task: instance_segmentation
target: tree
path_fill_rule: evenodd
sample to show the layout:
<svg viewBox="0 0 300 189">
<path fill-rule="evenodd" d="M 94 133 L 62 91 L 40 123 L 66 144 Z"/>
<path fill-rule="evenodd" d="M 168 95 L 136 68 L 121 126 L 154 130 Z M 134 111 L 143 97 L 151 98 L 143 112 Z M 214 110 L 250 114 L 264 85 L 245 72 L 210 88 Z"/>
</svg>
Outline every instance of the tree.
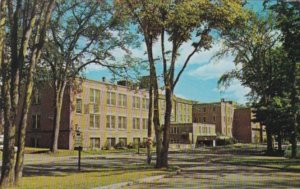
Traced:
<svg viewBox="0 0 300 189">
<path fill-rule="evenodd" d="M 292 131 L 291 129 L 292 135 L 291 139 L 292 147 L 292 158 L 296 158 L 297 141 L 298 133 L 300 118 L 300 89 L 299 85 L 300 79 L 300 40 L 299 42 L 300 34 L 300 2 L 296 1 L 281 1 L 271 2 L 268 0 L 265 1 L 268 8 L 276 14 L 276 25 L 278 29 L 282 32 L 281 42 L 283 43 L 283 48 L 286 50 L 290 64 L 289 80 L 291 84 L 290 96 L 291 104 L 290 112 L 292 116 L 292 123 L 291 121 Z M 269 4 L 266 3 L 270 2 Z"/>
<path fill-rule="evenodd" d="M 143 36 L 147 51 L 150 70 L 150 76 L 153 89 L 153 121 L 155 130 L 157 159 L 156 160 L 156 168 L 168 167 L 169 130 L 171 122 L 172 100 L 174 89 L 191 58 L 194 54 L 211 47 L 213 30 L 221 32 L 227 28 L 233 27 L 236 23 L 237 19 L 243 15 L 241 1 L 229 0 L 222 0 L 212 2 L 208 0 L 178 1 L 149 1 L 145 0 L 141 1 L 127 0 L 123 2 L 117 1 L 118 4 L 122 6 L 127 13 L 128 19 L 134 22 Z M 154 60 L 153 49 L 154 44 L 160 38 L 161 59 L 163 74 L 162 72 L 165 94 L 166 109 L 163 124 L 160 125 L 158 105 L 158 83 L 157 78 L 158 74 Z M 182 66 L 177 71 L 175 65 L 180 65 L 178 60 L 180 49 L 186 43 L 190 43 L 191 47 L 191 51 L 182 63 Z M 172 46 L 170 50 L 166 50 L 167 39 Z"/>
<path fill-rule="evenodd" d="M 225 74 L 219 79 L 219 84 L 223 85 L 227 85 L 232 78 L 236 78 L 241 81 L 242 85 L 248 87 L 252 90 L 249 95 L 252 97 L 252 105 L 255 109 L 257 121 L 266 126 L 267 138 L 267 153 L 272 153 L 273 151 L 272 136 L 276 130 L 280 134 L 281 121 L 278 120 L 285 120 L 283 115 L 284 107 L 280 107 L 280 103 L 289 87 L 288 72 L 289 74 L 289 61 L 286 52 L 280 45 L 279 37 L 280 33 L 275 30 L 275 24 L 271 14 L 265 17 L 252 14 L 250 18 L 244 24 L 244 26 L 228 33 L 224 39 L 225 48 L 217 56 L 221 55 L 221 57 L 228 52 L 232 53 L 235 57 L 234 61 L 237 66 L 236 69 Z"/>
<path fill-rule="evenodd" d="M 49 150 L 56 152 L 58 148 L 58 142 L 61 119 L 61 115 L 63 99 L 66 87 L 75 82 L 76 78 L 85 67 L 92 63 L 104 66 L 115 73 L 117 68 L 122 69 L 126 67 L 126 64 L 116 63 L 113 55 L 111 51 L 117 48 L 127 51 L 126 45 L 134 41 L 129 33 L 124 31 L 125 26 L 116 19 L 114 11 L 109 3 L 105 1 L 98 2 L 92 1 L 87 1 L 83 2 L 78 0 L 63 0 L 56 6 L 51 19 L 51 26 L 48 32 L 47 41 L 43 55 L 44 64 L 50 72 L 50 77 L 54 91 L 54 100 L 53 104 L 54 108 L 53 133 L 52 143 Z"/>
<path fill-rule="evenodd" d="M 3 40 L 4 42 L 0 45 L 8 45 L 1 50 L 5 50 L 1 58 L 3 61 L 1 66 L 2 72 L 2 101 L 4 113 L 4 144 L 1 175 L 0 186 L 5 188 L 14 182 L 16 183 L 22 174 L 24 151 L 24 146 L 27 116 L 32 92 L 32 79 L 36 63 L 39 61 L 41 50 L 44 44 L 45 32 L 49 22 L 51 13 L 55 3 L 55 0 L 47 1 L 37 1 L 7 0 L 7 8 L 5 9 L 1 6 L 1 18 L 2 20 L 2 15 L 7 14 L 8 22 L 4 24 L 8 33 Z M 17 145 L 18 149 L 17 154 L 16 164 L 14 167 L 14 156 L 15 138 L 17 138 Z M 22 79 L 24 79 L 25 83 L 23 90 L 26 91 L 24 95 L 20 96 L 21 87 L 20 87 Z M 27 76 L 23 77 L 23 69 L 26 69 Z M 27 60 L 28 62 L 28 67 L 24 67 Z M 18 133 L 16 133 L 16 127 L 18 126 Z M 21 117 L 18 122 L 17 117 Z M 0 5 L 4 4 L 2 0 Z M 23 98 L 19 101 L 19 97 Z"/>
</svg>

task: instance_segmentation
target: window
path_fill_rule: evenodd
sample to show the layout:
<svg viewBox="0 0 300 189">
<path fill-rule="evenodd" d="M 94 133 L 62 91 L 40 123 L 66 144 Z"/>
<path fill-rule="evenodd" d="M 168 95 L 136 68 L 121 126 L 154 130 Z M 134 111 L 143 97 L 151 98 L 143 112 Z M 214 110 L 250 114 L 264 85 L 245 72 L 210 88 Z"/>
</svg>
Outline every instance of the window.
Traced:
<svg viewBox="0 0 300 189">
<path fill-rule="evenodd" d="M 90 127 L 93 128 L 100 128 L 100 115 L 92 114 L 90 114 Z"/>
<path fill-rule="evenodd" d="M 140 97 L 133 96 L 133 102 L 132 107 L 135 108 L 140 108 Z"/>
<path fill-rule="evenodd" d="M 95 149 L 99 148 L 98 149 L 101 147 L 100 146 L 100 138 L 91 137 L 90 140 L 90 148 Z"/>
<path fill-rule="evenodd" d="M 206 107 L 204 107 L 203 110 L 203 112 L 206 112 Z"/>
<path fill-rule="evenodd" d="M 213 122 L 216 122 L 216 118 L 217 117 L 213 116 Z"/>
<path fill-rule="evenodd" d="M 41 125 L 40 121 L 41 123 L 41 115 L 35 114 L 33 115 L 32 116 L 32 128 L 35 129 L 39 129 Z"/>
<path fill-rule="evenodd" d="M 118 106 L 122 107 L 126 107 L 127 105 L 127 95 L 123 94 L 119 94 L 118 97 Z"/>
<path fill-rule="evenodd" d="M 127 118 L 125 117 L 119 116 L 118 119 L 118 128 L 121 129 L 126 129 L 127 127 Z"/>
<path fill-rule="evenodd" d="M 123 147 L 127 146 L 127 138 L 123 137 L 124 138 L 119 138 L 119 142 L 121 147 Z"/>
<path fill-rule="evenodd" d="M 136 145 L 140 144 L 140 138 L 133 138 L 133 144 Z"/>
<path fill-rule="evenodd" d="M 40 94 L 38 89 L 35 89 L 33 93 L 33 95 L 32 104 L 36 105 L 40 104 L 41 100 L 40 99 Z"/>
<path fill-rule="evenodd" d="M 140 129 L 140 118 L 133 118 L 132 122 L 133 126 L 133 129 Z"/>
<path fill-rule="evenodd" d="M 100 90 L 94 89 L 91 88 L 90 91 L 90 103 L 99 104 L 100 100 Z"/>
<path fill-rule="evenodd" d="M 215 112 L 216 111 L 216 107 L 213 107 L 213 111 Z"/>
<path fill-rule="evenodd" d="M 203 122 L 206 123 L 206 117 L 203 117 Z"/>
<path fill-rule="evenodd" d="M 109 138 L 111 137 L 107 138 L 107 142 L 108 146 L 113 147 L 116 145 L 116 139 L 114 138 Z"/>
<path fill-rule="evenodd" d="M 149 99 L 143 98 L 142 101 L 142 108 L 144 109 L 148 109 L 149 107 Z"/>
<path fill-rule="evenodd" d="M 109 115 L 107 115 L 106 118 L 106 128 L 115 128 L 115 116 Z"/>
<path fill-rule="evenodd" d="M 31 138 L 31 147 L 39 147 L 39 139 L 37 138 Z"/>
<path fill-rule="evenodd" d="M 114 92 L 107 92 L 107 105 L 114 105 L 112 106 L 116 105 L 116 93 Z"/>
<path fill-rule="evenodd" d="M 143 120 L 142 125 L 143 129 L 147 129 L 148 127 L 148 119 L 147 118 L 143 118 Z"/>
<path fill-rule="evenodd" d="M 82 113 L 82 99 L 76 99 L 76 113 Z"/>
</svg>

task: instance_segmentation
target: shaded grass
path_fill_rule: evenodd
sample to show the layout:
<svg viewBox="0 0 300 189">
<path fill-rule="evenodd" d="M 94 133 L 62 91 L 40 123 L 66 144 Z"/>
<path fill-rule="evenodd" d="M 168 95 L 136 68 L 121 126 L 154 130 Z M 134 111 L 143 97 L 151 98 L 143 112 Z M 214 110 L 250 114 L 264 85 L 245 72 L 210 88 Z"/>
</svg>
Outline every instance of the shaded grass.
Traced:
<svg viewBox="0 0 300 189">
<path fill-rule="evenodd" d="M 57 176 L 44 176 L 24 177 L 21 181 L 19 186 L 12 188 L 19 189 L 43 189 L 47 188 L 52 189 L 63 189 L 76 188 L 89 189 L 94 187 L 108 185 L 121 182 L 132 181 L 145 177 L 162 174 L 166 171 L 160 170 L 149 169 L 127 170 L 118 170 L 102 169 L 98 171 L 89 172 L 69 173 Z"/>
<path fill-rule="evenodd" d="M 72 156 L 76 156 L 78 155 L 78 151 L 76 150 L 61 150 L 61 149 L 56 153 L 52 153 L 46 148 L 38 148 L 26 147 L 25 150 L 25 154 L 44 154 L 56 157 Z M 89 155 L 99 155 L 119 153 L 136 153 L 139 151 L 136 149 L 114 149 L 110 150 L 85 150 L 81 152 L 82 156 Z M 139 152 L 142 154 L 146 153 L 146 148 L 140 148 Z"/>
</svg>

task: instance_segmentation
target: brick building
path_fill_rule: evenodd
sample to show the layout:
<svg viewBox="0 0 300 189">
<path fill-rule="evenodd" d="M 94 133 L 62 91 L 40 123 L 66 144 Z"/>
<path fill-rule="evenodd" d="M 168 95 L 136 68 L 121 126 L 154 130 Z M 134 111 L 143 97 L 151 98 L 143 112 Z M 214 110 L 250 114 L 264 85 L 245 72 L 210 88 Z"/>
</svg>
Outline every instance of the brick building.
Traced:
<svg viewBox="0 0 300 189">
<path fill-rule="evenodd" d="M 229 138 L 233 137 L 232 132 L 233 120 L 235 103 L 231 101 L 226 101 L 222 98 L 221 102 L 209 103 L 198 103 L 193 105 L 193 122 L 198 123 L 202 123 L 215 124 L 216 126 L 216 132 L 219 138 Z"/>
<path fill-rule="evenodd" d="M 240 109 L 235 109 L 233 125 L 233 135 L 239 142 L 246 143 L 261 143 L 266 139 L 266 135 L 265 130 L 261 124 L 252 121 L 255 117 L 254 113 L 253 113 L 251 108 L 238 108 Z"/>
<path fill-rule="evenodd" d="M 61 125 L 59 139 L 59 148 L 69 149 L 73 149 L 75 140 L 75 134 L 77 129 L 82 133 L 83 147 L 86 148 L 98 149 L 108 145 L 113 146 L 119 143 L 125 144 L 135 143 L 146 140 L 147 135 L 148 97 L 148 91 L 137 87 L 126 82 L 118 82 L 118 84 L 89 80 L 84 80 L 78 84 L 76 92 L 72 87 L 68 87 L 64 96 Z M 28 121 L 26 144 L 27 146 L 42 147 L 49 147 L 51 143 L 51 137 L 53 129 L 53 89 L 47 84 L 35 91 Z M 173 100 L 172 119 L 172 123 L 192 123 L 192 101 L 179 98 L 174 96 Z M 159 104 L 161 112 L 161 123 L 163 123 L 164 103 L 164 98 L 161 94 Z"/>
</svg>

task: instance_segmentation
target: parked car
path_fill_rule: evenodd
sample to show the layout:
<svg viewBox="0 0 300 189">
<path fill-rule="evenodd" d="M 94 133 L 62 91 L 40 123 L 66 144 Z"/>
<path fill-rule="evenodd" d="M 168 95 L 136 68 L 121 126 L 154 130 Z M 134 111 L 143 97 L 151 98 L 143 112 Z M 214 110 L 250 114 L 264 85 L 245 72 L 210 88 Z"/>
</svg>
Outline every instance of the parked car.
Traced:
<svg viewBox="0 0 300 189">
<path fill-rule="evenodd" d="M 289 145 L 284 152 L 284 156 L 287 157 L 291 157 L 292 152 L 292 148 L 291 145 Z M 297 143 L 296 156 L 298 158 L 300 158 L 300 145 L 298 144 Z"/>
</svg>

